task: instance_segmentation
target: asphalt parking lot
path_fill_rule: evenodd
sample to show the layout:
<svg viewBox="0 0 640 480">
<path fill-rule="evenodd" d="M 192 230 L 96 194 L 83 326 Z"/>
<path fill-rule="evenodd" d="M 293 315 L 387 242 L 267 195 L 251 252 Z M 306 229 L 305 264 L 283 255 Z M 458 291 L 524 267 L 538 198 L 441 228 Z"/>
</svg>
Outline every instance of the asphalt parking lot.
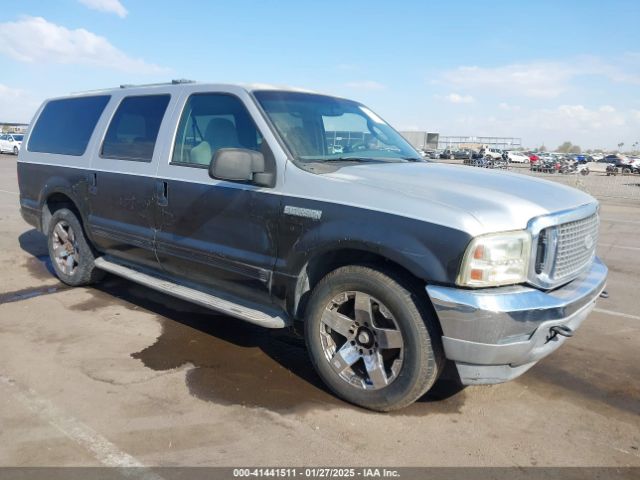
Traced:
<svg viewBox="0 0 640 480">
<path fill-rule="evenodd" d="M 608 299 L 602 299 L 574 338 L 519 379 L 506 384 L 440 392 L 426 397 L 407 409 L 391 414 L 376 414 L 345 404 L 325 391 L 297 339 L 283 332 L 269 331 L 205 311 L 121 279 L 110 277 L 98 287 L 70 289 L 57 282 L 47 262 L 45 238 L 20 219 L 14 157 L 0 154 L 0 466 L 141 465 L 305 466 L 309 465 L 392 466 L 640 466 L 640 282 L 640 200 L 602 198 L 599 254 L 609 266 Z"/>
</svg>

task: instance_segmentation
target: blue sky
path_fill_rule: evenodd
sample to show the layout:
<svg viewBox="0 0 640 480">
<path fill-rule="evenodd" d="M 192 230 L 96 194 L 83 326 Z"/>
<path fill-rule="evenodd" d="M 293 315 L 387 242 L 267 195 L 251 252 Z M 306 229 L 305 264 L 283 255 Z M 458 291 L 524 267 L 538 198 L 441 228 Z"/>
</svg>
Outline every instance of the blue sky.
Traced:
<svg viewBox="0 0 640 480">
<path fill-rule="evenodd" d="M 585 147 L 613 147 L 621 141 L 629 146 L 640 139 L 640 1 L 496 1 L 442 2 L 412 1 L 222 1 L 62 0 L 54 1 L 24 0 L 3 5 L 0 21 L 0 121 L 28 121 L 40 102 L 49 96 L 128 83 L 150 83 L 180 77 L 213 82 L 269 83 L 296 86 L 353 98 L 365 103 L 399 129 L 423 129 L 447 135 L 521 136 L 525 145 L 554 147 L 566 139 Z"/>
</svg>

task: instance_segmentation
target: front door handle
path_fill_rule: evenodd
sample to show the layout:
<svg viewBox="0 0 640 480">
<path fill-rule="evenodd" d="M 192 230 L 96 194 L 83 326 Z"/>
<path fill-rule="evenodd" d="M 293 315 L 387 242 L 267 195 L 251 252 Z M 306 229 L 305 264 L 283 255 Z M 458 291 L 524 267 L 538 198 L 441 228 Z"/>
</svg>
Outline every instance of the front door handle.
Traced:
<svg viewBox="0 0 640 480">
<path fill-rule="evenodd" d="M 157 204 L 160 206 L 168 206 L 168 181 L 157 181 L 156 186 L 156 190 Z"/>
</svg>

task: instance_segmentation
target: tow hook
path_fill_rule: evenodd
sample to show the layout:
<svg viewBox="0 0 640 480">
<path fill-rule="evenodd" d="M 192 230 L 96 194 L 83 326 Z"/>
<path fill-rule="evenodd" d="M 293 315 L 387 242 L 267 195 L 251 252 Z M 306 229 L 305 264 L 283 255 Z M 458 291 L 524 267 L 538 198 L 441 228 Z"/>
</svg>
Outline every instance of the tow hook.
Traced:
<svg viewBox="0 0 640 480">
<path fill-rule="evenodd" d="M 547 338 L 547 342 L 552 340 L 558 335 L 566 337 L 572 337 L 574 334 L 574 330 L 573 330 L 567 326 L 563 325 L 556 325 L 549 328 L 549 334 Z"/>
</svg>

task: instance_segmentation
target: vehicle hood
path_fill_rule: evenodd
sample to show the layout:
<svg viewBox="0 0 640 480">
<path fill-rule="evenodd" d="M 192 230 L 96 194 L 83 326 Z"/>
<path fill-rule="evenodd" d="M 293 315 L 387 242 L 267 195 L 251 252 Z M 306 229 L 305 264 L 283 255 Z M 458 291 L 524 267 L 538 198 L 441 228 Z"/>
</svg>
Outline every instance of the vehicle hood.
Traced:
<svg viewBox="0 0 640 480">
<path fill-rule="evenodd" d="M 573 209 L 582 205 L 597 202 L 593 197 L 579 190 L 554 182 L 502 170 L 491 170 L 466 166 L 435 163 L 405 163 L 363 164 L 345 167 L 326 175 L 336 181 L 347 181 L 352 185 L 359 197 L 365 195 L 369 198 L 370 208 L 379 209 L 451 226 L 457 225 L 473 235 L 491 232 L 524 229 L 532 218 L 551 213 Z"/>
</svg>

